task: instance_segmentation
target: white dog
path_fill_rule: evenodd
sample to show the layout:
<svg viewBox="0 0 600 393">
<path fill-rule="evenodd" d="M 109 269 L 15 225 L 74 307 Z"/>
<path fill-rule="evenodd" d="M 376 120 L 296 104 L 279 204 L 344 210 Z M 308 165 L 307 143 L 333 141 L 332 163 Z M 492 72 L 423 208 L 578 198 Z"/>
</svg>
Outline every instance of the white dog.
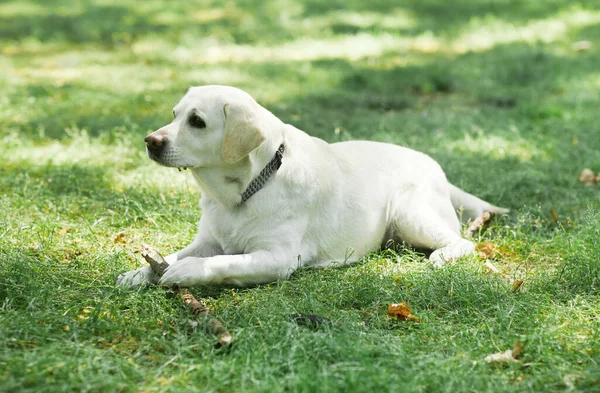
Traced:
<svg viewBox="0 0 600 393">
<path fill-rule="evenodd" d="M 201 205 L 202 213 L 196 238 L 189 246 L 167 257 L 170 266 L 159 281 L 148 267 L 120 274 L 118 284 L 131 286 L 157 281 L 161 285 L 189 286 L 212 283 L 243 285 L 264 283 L 287 278 L 297 269 L 304 266 L 327 266 L 356 261 L 366 254 L 378 250 L 389 241 L 435 250 L 429 257 L 435 267 L 474 253 L 474 243 L 460 237 L 459 210 L 464 220 L 473 219 L 486 210 L 503 213 L 509 210 L 496 207 L 450 184 L 440 166 L 427 155 L 396 145 L 364 141 L 353 141 L 330 144 L 284 123 L 240 89 L 222 86 L 192 87 L 174 109 L 174 121 L 145 137 L 148 157 L 164 166 L 190 169 L 202 192 Z"/>
</svg>

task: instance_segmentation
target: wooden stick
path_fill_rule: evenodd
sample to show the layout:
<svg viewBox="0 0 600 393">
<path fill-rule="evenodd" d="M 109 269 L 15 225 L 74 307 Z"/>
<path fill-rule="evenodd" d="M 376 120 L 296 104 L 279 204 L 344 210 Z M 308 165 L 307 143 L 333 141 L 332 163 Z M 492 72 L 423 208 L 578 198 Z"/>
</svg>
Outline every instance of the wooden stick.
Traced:
<svg viewBox="0 0 600 393">
<path fill-rule="evenodd" d="M 221 321 L 215 318 L 210 312 L 206 305 L 198 300 L 191 294 L 187 288 L 173 287 L 173 291 L 178 294 L 183 303 L 189 307 L 191 312 L 194 317 L 199 318 L 203 315 L 203 321 L 206 331 L 211 334 L 217 336 L 218 340 L 218 347 L 228 346 L 232 343 L 233 337 Z M 162 276 L 169 265 L 158 251 L 151 246 L 143 243 L 142 250 L 142 255 L 149 264 L 154 272 L 158 277 Z"/>
<path fill-rule="evenodd" d="M 485 266 L 490 272 L 495 273 L 501 273 L 501 271 L 490 262 L 489 259 L 486 259 Z"/>
<path fill-rule="evenodd" d="M 480 229 L 482 230 L 488 227 L 491 221 L 495 214 L 494 212 L 487 210 L 489 211 L 485 211 L 474 220 L 469 225 L 465 232 L 465 237 L 470 238 L 474 236 Z"/>
</svg>

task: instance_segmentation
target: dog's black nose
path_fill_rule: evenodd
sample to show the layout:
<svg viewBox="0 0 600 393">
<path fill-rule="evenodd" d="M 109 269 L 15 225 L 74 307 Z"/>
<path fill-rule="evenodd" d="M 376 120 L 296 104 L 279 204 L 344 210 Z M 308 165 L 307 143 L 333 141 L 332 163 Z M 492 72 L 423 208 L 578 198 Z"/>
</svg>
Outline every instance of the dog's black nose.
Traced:
<svg viewBox="0 0 600 393">
<path fill-rule="evenodd" d="M 160 154 L 160 153 L 164 148 L 167 142 L 167 137 L 163 134 L 159 133 L 155 133 L 149 134 L 144 140 L 149 151 L 156 155 Z"/>
</svg>

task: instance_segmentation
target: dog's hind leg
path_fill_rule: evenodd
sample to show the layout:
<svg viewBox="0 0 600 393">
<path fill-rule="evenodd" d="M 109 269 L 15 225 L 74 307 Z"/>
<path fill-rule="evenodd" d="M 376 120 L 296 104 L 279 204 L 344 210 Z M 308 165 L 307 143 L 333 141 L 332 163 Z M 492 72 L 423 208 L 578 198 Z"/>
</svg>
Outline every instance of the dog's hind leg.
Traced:
<svg viewBox="0 0 600 393">
<path fill-rule="evenodd" d="M 412 246 L 434 250 L 429 258 L 435 267 L 441 267 L 447 262 L 451 262 L 474 253 L 476 244 L 460 237 L 460 223 L 450 199 L 442 195 L 436 190 L 416 188 L 398 194 L 392 206 L 394 214 L 392 221 L 394 235 Z"/>
</svg>

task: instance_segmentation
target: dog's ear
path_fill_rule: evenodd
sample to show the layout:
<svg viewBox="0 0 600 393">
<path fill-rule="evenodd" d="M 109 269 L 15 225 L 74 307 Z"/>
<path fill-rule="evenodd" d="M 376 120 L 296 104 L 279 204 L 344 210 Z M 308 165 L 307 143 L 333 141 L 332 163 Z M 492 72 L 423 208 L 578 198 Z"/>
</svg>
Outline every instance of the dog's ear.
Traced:
<svg viewBox="0 0 600 393">
<path fill-rule="evenodd" d="M 238 103 L 228 103 L 224 105 L 225 123 L 222 150 L 223 159 L 228 163 L 234 163 L 242 159 L 259 146 L 266 138 L 263 121 L 262 123 L 258 109 L 251 106 Z"/>
</svg>

